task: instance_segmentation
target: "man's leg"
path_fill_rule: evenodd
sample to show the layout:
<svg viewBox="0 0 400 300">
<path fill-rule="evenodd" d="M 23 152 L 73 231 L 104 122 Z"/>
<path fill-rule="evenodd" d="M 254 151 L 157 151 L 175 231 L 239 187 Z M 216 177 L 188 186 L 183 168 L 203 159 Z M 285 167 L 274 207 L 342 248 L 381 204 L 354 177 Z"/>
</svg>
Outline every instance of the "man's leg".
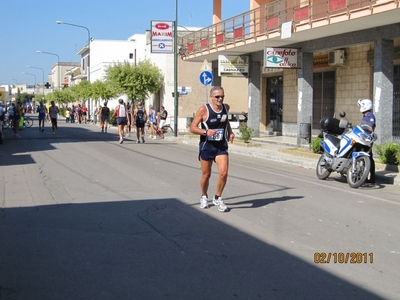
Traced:
<svg viewBox="0 0 400 300">
<path fill-rule="evenodd" d="M 141 129 L 142 137 L 141 136 L 142 142 L 143 143 L 145 143 L 145 139 L 144 138 L 145 134 L 144 125 L 143 126 Z"/>
<path fill-rule="evenodd" d="M 140 143 L 140 129 L 137 125 L 136 128 L 136 133 L 137 139 L 137 143 Z"/>
<path fill-rule="evenodd" d="M 228 155 L 217 155 L 215 159 L 216 163 L 218 167 L 218 172 L 219 174 L 216 187 L 216 195 L 220 197 L 222 194 L 227 181 L 228 175 L 229 163 L 229 159 Z"/>
<path fill-rule="evenodd" d="M 211 176 L 211 172 L 213 160 L 208 161 L 200 159 L 201 164 L 202 174 L 200 182 L 200 184 L 202 196 L 207 196 L 209 184 L 209 180 Z"/>
</svg>

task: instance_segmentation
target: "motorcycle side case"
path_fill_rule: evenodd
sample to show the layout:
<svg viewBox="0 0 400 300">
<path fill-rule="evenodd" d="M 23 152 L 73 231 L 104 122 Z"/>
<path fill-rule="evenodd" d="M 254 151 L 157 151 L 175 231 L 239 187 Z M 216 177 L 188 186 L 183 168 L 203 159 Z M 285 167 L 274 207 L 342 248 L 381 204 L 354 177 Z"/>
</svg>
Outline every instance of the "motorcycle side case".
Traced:
<svg viewBox="0 0 400 300">
<path fill-rule="evenodd" d="M 345 128 L 339 128 L 340 120 L 330 117 L 324 117 L 320 122 L 320 126 L 323 131 L 326 132 L 333 134 L 340 135 L 344 133 Z"/>
</svg>

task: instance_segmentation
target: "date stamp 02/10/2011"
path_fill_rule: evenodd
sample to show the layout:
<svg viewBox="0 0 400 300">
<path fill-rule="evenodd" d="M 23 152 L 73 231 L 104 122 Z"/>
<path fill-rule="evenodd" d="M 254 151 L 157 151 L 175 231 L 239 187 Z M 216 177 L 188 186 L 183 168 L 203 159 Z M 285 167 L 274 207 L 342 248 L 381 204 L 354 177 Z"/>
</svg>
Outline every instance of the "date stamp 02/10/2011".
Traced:
<svg viewBox="0 0 400 300">
<path fill-rule="evenodd" d="M 362 264 L 373 263 L 373 253 L 350 252 L 314 252 L 314 263 L 321 264 L 337 263 L 342 264 Z"/>
</svg>

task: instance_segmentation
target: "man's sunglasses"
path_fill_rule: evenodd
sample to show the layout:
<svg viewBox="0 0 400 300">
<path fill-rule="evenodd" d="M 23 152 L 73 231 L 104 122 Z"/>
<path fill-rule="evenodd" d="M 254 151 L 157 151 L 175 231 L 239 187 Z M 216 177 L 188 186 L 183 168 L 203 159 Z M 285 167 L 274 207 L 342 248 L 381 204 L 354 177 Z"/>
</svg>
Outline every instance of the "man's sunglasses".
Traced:
<svg viewBox="0 0 400 300">
<path fill-rule="evenodd" d="M 223 95 L 222 95 L 213 96 L 217 99 L 221 99 L 220 98 L 224 99 L 225 96 Z"/>
</svg>

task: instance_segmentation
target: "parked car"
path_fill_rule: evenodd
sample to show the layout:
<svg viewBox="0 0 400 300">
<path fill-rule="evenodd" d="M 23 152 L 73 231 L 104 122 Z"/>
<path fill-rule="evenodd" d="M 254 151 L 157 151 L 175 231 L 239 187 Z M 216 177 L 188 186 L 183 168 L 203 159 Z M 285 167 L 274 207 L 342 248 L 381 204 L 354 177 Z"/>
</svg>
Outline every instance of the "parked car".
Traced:
<svg viewBox="0 0 400 300">
<path fill-rule="evenodd" d="M 243 123 L 247 122 L 248 118 L 248 113 L 244 112 L 229 112 L 228 117 L 229 122 L 232 129 L 239 129 L 240 124 Z"/>
</svg>

